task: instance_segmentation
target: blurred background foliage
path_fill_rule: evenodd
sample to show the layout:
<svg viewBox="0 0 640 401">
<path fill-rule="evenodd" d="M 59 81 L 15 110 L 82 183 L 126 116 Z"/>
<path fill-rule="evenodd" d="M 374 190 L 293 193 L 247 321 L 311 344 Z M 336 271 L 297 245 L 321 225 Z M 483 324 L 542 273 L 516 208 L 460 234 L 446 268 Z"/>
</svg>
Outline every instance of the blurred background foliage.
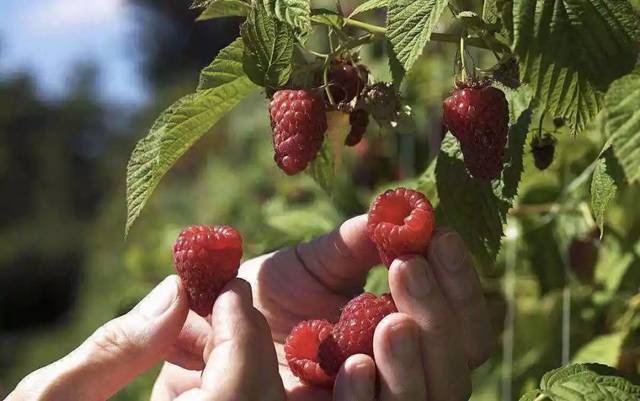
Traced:
<svg viewBox="0 0 640 401">
<path fill-rule="evenodd" d="M 0 369 L 0 397 L 13 388 L 24 375 L 68 353 L 103 322 L 127 311 L 156 283 L 172 272 L 171 247 L 181 227 L 192 223 L 231 224 L 240 229 L 247 241 L 246 258 L 325 233 L 347 217 L 366 212 L 370 198 L 385 188 L 415 181 L 435 155 L 442 137 L 441 102 L 452 86 L 455 46 L 431 44 L 408 78 L 404 94 L 415 115 L 415 132 L 383 132 L 373 125 L 362 144 L 348 152 L 336 199 L 328 199 L 306 174 L 287 179 L 273 163 L 265 96 L 259 94 L 244 101 L 193 148 L 166 177 L 125 243 L 123 233 L 125 213 L 124 178 L 127 159 L 136 141 L 147 131 L 156 115 L 178 97 L 193 90 L 200 69 L 238 35 L 239 20 L 232 18 L 194 23 L 197 12 L 188 9 L 188 1 L 127 0 L 137 16 L 135 35 L 141 72 L 153 98 L 139 109 L 99 99 L 95 66 L 89 62 L 79 64 L 64 96 L 52 101 L 39 97 L 34 77 L 25 71 L 0 80 Z M 475 372 L 473 400 L 511 400 L 536 385 L 544 372 L 572 360 L 612 364 L 636 381 L 640 372 L 640 188 L 624 186 L 607 216 L 602 240 L 589 208 L 590 172 L 605 140 L 598 120 L 588 132 L 575 139 L 560 128 L 556 158 L 550 169 L 540 173 L 527 152 L 519 201 L 512 213 L 497 266 L 481 274 L 494 325 L 502 339 L 492 359 Z M 156 372 L 149 372 L 116 396 L 116 400 L 147 399 Z M 378 79 L 389 78 L 382 46 L 364 49 L 362 56 Z M 386 289 L 386 270 L 378 268 L 372 272 L 367 288 L 380 293 Z M 382 21 L 384 14 L 368 13 L 366 19 Z M 487 67 L 481 54 L 475 54 L 477 67 Z M 479 8 L 480 1 L 466 1 L 468 8 Z M 358 2 L 342 1 L 345 10 Z M 456 30 L 456 25 L 444 25 L 441 29 Z"/>
</svg>

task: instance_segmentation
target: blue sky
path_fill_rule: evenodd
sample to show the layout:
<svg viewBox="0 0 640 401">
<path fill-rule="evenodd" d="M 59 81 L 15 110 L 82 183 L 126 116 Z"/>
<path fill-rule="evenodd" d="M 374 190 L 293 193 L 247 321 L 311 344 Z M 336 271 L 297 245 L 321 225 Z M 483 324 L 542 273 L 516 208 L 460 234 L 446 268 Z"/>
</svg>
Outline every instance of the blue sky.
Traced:
<svg viewBox="0 0 640 401">
<path fill-rule="evenodd" d="M 41 92 L 49 97 L 62 94 L 68 86 L 74 66 L 79 62 L 93 60 L 100 68 L 100 94 L 108 101 L 129 104 L 141 104 L 146 100 L 147 94 L 141 81 L 135 56 L 135 44 L 132 40 L 135 27 L 131 13 L 123 0 L 0 0 L 0 80 L 18 71 L 27 70 L 36 75 Z"/>
</svg>

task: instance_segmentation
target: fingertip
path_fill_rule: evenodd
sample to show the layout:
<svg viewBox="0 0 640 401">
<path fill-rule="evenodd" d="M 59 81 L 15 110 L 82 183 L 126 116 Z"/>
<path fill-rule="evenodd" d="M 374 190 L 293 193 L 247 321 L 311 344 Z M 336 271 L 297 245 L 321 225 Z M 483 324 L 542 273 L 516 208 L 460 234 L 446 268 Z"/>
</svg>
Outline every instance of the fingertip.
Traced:
<svg viewBox="0 0 640 401">
<path fill-rule="evenodd" d="M 361 354 L 349 356 L 338 373 L 336 380 L 334 401 L 372 401 L 375 396 L 376 370 L 375 363 L 371 357 Z"/>
<path fill-rule="evenodd" d="M 216 311 L 220 309 L 227 310 L 232 310 L 240 307 L 244 310 L 250 309 L 253 305 L 252 293 L 250 284 L 246 281 L 239 278 L 235 278 L 225 285 L 219 294 L 214 304 L 212 315 L 215 315 Z"/>
<path fill-rule="evenodd" d="M 430 272 L 430 268 L 429 264 L 425 258 L 419 255 L 410 255 L 394 260 L 391 265 L 389 272 L 389 283 L 392 295 L 397 303 L 403 304 L 405 300 L 418 300 L 427 297 L 432 291 L 436 285 Z"/>
</svg>

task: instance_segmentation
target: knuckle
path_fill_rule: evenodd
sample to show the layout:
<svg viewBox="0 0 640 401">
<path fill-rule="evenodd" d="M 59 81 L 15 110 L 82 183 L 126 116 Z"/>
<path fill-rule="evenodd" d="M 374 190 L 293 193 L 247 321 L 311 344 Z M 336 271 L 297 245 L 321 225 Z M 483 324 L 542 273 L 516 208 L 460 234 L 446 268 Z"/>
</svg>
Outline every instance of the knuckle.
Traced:
<svg viewBox="0 0 640 401">
<path fill-rule="evenodd" d="M 135 358 L 140 352 L 139 342 L 135 335 L 132 335 L 124 326 L 121 319 L 117 319 L 107 323 L 99 328 L 94 334 L 92 343 L 97 350 L 107 355 L 126 355 Z"/>
</svg>

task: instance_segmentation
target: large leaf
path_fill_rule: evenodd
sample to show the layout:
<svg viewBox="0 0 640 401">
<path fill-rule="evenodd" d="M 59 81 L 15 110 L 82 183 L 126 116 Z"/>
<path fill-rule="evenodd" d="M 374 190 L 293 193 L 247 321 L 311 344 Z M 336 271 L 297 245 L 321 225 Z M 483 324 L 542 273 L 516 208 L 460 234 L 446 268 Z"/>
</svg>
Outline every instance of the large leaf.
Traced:
<svg viewBox="0 0 640 401">
<path fill-rule="evenodd" d="M 197 90 L 204 90 L 213 88 L 233 81 L 245 75 L 242 62 L 243 52 L 243 43 L 241 38 L 238 38 L 228 46 L 220 51 L 212 63 L 201 71 L 199 82 Z"/>
<path fill-rule="evenodd" d="M 493 264 L 499 250 L 508 211 L 515 200 L 522 170 L 523 149 L 531 119 L 531 111 L 527 109 L 509 131 L 509 140 L 502 180 L 493 183 L 471 177 L 464 166 L 463 157 L 457 140 L 449 133 L 444 140 L 437 162 L 435 171 L 439 202 L 435 212 L 438 225 L 451 227 L 459 232 L 480 264 L 487 267 Z"/>
<path fill-rule="evenodd" d="M 355 8 L 349 16 L 352 17 L 362 13 L 376 9 L 383 8 L 387 7 L 389 0 L 369 0 L 362 3 Z"/>
<path fill-rule="evenodd" d="M 241 33 L 245 48 L 243 60 L 244 70 L 251 80 L 258 85 L 273 88 L 284 86 L 287 82 L 292 71 L 294 40 L 293 30 L 287 23 L 279 20 L 268 10 L 264 6 L 263 2 L 256 2 L 241 28 Z"/>
<path fill-rule="evenodd" d="M 139 142 L 132 153 L 127 170 L 127 203 L 128 209 L 125 233 L 127 233 L 147 202 L 163 176 L 186 151 L 223 116 L 257 87 L 241 72 L 235 67 L 239 61 L 241 42 L 237 41 L 220 53 L 221 58 L 227 60 L 218 62 L 219 74 L 209 73 L 215 75 L 215 84 L 182 98 L 161 114 L 152 127 L 148 135 Z M 236 60 L 230 60 L 231 55 Z"/>
<path fill-rule="evenodd" d="M 513 2 L 514 50 L 519 59 L 522 82 L 529 82 L 535 91 L 535 100 L 552 115 L 565 117 L 573 134 L 581 132 L 602 107 L 604 94 L 611 82 L 632 70 L 638 54 L 638 18 L 627 0 L 524 0 Z"/>
<path fill-rule="evenodd" d="M 604 224 L 605 214 L 610 203 L 615 197 L 619 188 L 622 183 L 622 178 L 624 174 L 621 170 L 619 165 L 611 149 L 608 149 L 598 161 L 593 174 L 591 185 L 591 205 L 596 222 L 602 231 Z"/>
<path fill-rule="evenodd" d="M 216 18 L 230 16 L 246 16 L 249 12 L 251 8 L 249 4 L 241 0 L 216 0 L 209 3 L 196 20 L 199 21 L 203 21 Z"/>
<path fill-rule="evenodd" d="M 278 20 L 286 23 L 292 28 L 297 35 L 304 35 L 308 33 L 311 27 L 310 16 L 310 0 L 263 0 L 265 9 Z"/>
<path fill-rule="evenodd" d="M 603 365 L 588 364 L 590 365 L 571 365 L 551 371 L 544 375 L 541 381 L 540 389 L 534 390 L 524 395 L 519 401 L 539 400 L 544 401 L 634 401 L 640 398 L 640 386 L 634 385 L 622 377 L 613 375 L 613 369 Z"/>
<path fill-rule="evenodd" d="M 620 79 L 613 84 L 606 96 L 606 130 L 613 143 L 613 149 L 630 183 L 640 182 L 640 106 L 640 66 L 629 75 Z"/>
<path fill-rule="evenodd" d="M 447 0 L 389 0 L 388 6 L 387 29 L 387 36 L 395 56 L 407 73 L 422 53 L 424 47 L 429 40 L 432 32 L 439 20 L 448 2 Z"/>
</svg>

